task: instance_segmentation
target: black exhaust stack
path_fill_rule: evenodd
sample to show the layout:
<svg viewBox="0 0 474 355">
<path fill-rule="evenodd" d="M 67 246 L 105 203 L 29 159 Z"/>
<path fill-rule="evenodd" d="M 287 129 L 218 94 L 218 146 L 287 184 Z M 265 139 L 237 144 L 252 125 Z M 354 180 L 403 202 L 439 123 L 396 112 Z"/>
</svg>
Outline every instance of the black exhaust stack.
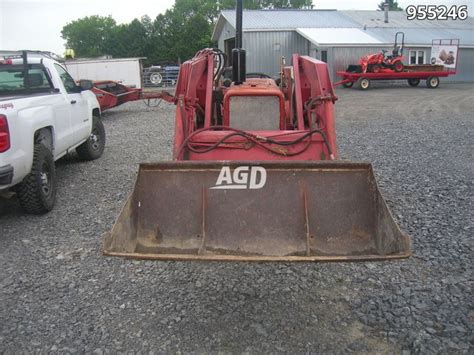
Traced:
<svg viewBox="0 0 474 355">
<path fill-rule="evenodd" d="M 243 6 L 243 0 L 236 0 L 236 26 L 235 47 L 232 51 L 232 61 L 233 65 L 232 72 L 232 79 L 235 84 L 239 85 L 246 81 L 246 53 L 244 49 L 242 49 L 242 28 Z"/>
</svg>

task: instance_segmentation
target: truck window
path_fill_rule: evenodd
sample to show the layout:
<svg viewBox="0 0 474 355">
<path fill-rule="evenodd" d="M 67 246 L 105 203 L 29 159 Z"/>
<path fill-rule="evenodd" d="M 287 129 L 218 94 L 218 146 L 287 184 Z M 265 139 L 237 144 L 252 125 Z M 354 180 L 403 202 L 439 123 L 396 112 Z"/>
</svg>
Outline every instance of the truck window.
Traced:
<svg viewBox="0 0 474 355">
<path fill-rule="evenodd" d="M 77 93 L 77 86 L 74 80 L 70 75 L 64 68 L 57 64 L 55 64 L 56 71 L 57 71 L 64 86 L 67 93 Z"/>
<path fill-rule="evenodd" d="M 42 65 L 29 64 L 28 67 L 28 80 L 25 80 L 24 73 L 24 69 L 23 65 L 0 65 L 0 96 L 30 93 L 45 92 L 50 92 L 53 88 L 51 81 L 44 68 Z"/>
</svg>

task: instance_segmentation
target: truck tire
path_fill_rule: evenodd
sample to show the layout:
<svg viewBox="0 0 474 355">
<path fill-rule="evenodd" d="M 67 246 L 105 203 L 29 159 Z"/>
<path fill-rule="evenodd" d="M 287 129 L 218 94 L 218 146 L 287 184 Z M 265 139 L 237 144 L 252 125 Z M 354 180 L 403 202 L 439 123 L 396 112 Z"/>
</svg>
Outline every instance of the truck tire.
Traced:
<svg viewBox="0 0 474 355">
<path fill-rule="evenodd" d="M 351 88 L 353 86 L 354 82 L 347 82 L 342 84 L 343 86 L 343 87 L 347 88 Z"/>
<path fill-rule="evenodd" d="M 427 87 L 433 89 L 438 87 L 440 82 L 439 78 L 436 76 L 431 76 L 427 78 L 426 83 Z"/>
<path fill-rule="evenodd" d="M 105 146 L 106 135 L 105 134 L 105 129 L 102 122 L 100 118 L 94 115 L 93 120 L 92 130 L 90 136 L 86 141 L 76 148 L 76 151 L 80 159 L 85 160 L 94 160 L 99 158 L 103 153 Z"/>
<path fill-rule="evenodd" d="M 33 162 L 31 171 L 18 186 L 16 190 L 20 205 L 25 212 L 32 214 L 43 214 L 51 211 L 54 206 L 56 197 L 56 176 L 54 160 L 51 151 L 42 144 L 35 144 L 34 149 Z"/>
</svg>

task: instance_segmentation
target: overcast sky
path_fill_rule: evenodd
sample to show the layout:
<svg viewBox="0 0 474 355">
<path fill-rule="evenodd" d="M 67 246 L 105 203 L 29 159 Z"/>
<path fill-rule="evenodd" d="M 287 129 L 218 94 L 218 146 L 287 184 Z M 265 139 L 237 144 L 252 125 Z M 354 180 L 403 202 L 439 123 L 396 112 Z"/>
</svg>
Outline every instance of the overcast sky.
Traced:
<svg viewBox="0 0 474 355">
<path fill-rule="evenodd" d="M 59 54 L 64 53 L 64 41 L 60 36 L 60 32 L 63 26 L 74 20 L 85 16 L 96 15 L 106 16 L 110 15 L 119 23 L 125 23 L 147 14 L 153 19 L 159 14 L 164 12 L 173 5 L 174 0 L 0 0 L 0 50 L 13 50 L 24 49 L 52 51 Z M 380 0 L 314 0 L 315 8 L 322 9 L 346 9 L 375 10 Z M 469 16 L 473 16 L 474 8 L 474 0 L 461 1 L 453 0 L 398 0 L 399 4 L 404 8 L 411 4 L 467 4 Z"/>
</svg>

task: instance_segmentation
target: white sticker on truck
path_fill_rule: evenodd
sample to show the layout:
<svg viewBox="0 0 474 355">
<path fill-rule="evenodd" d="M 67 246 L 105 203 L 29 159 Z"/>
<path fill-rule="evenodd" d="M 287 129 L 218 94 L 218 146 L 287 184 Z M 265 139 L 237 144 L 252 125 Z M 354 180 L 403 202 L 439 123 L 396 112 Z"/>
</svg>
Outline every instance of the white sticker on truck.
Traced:
<svg viewBox="0 0 474 355">
<path fill-rule="evenodd" d="M 0 109 L 5 109 L 12 108 L 13 110 L 14 106 L 12 103 L 3 103 L 5 104 L 0 104 Z"/>
</svg>

